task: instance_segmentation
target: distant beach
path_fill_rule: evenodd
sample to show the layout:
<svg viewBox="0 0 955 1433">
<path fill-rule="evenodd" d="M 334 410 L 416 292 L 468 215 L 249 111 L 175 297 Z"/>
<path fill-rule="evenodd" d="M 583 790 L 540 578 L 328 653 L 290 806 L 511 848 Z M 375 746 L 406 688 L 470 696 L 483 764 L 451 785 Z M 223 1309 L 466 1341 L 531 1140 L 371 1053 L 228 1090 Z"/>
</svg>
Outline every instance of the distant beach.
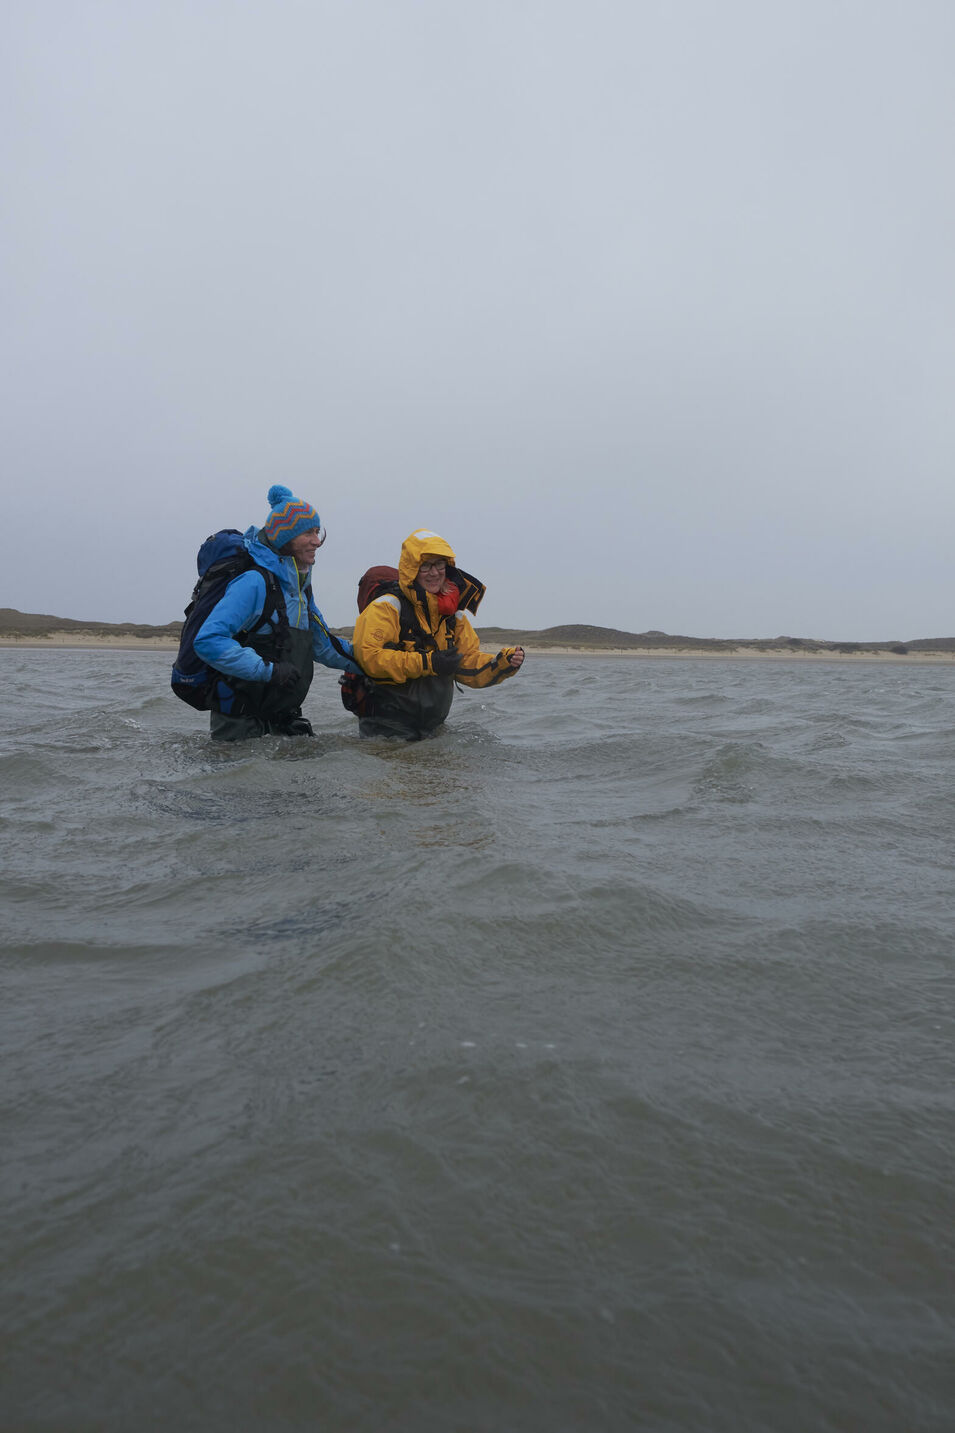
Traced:
<svg viewBox="0 0 955 1433">
<path fill-rule="evenodd" d="M 137 637 L 129 635 L 105 635 L 98 633 L 77 632 L 68 635 L 62 634 L 47 636 L 32 634 L 21 636 L 0 636 L 0 647 L 12 647 L 38 650 L 45 649 L 82 649 L 164 651 L 177 652 L 179 643 L 167 637 Z"/>
<path fill-rule="evenodd" d="M 630 659 L 656 658 L 719 661 L 777 661 L 858 663 L 878 661 L 896 665 L 951 664 L 955 661 L 955 652 L 918 651 L 900 654 L 888 648 L 853 651 L 727 647 L 716 650 L 688 647 L 658 647 L 538 646 L 527 640 L 525 644 L 528 655 L 545 657 L 608 657 Z M 79 631 L 67 634 L 0 636 L 0 648 L 18 648 L 38 650 L 89 649 L 93 650 L 175 652 L 179 644 L 168 636 L 138 637 L 127 634 L 107 634 Z M 486 647 L 495 643 L 485 639 Z"/>
<path fill-rule="evenodd" d="M 659 648 L 605 649 L 594 647 L 541 647 L 536 649 L 527 644 L 528 655 L 550 656 L 691 659 L 719 660 L 826 661 L 857 663 L 861 661 L 882 661 L 898 664 L 952 663 L 955 659 L 955 653 L 942 652 L 897 654 L 887 648 L 853 652 L 843 652 L 828 650 L 809 650 L 730 648 L 715 651 L 701 648 Z"/>
</svg>

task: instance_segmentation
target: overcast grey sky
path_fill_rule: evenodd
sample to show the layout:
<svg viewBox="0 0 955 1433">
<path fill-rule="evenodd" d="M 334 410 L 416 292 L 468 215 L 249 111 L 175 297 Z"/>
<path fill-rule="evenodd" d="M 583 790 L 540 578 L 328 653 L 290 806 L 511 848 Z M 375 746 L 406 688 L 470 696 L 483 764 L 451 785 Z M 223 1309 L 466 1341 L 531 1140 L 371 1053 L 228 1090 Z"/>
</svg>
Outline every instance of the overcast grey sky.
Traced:
<svg viewBox="0 0 955 1433">
<path fill-rule="evenodd" d="M 955 430 L 955 162 L 955 4 L 946 0 L 262 0 L 7 0 L 0 23 L 2 457 L 6 535 L 0 605 L 81 618 L 166 622 L 182 616 L 199 543 L 213 528 L 264 522 L 268 485 L 281 481 L 317 506 L 330 534 L 315 569 L 319 603 L 333 624 L 353 621 L 356 579 L 369 564 L 396 561 L 401 539 L 418 525 L 438 529 L 489 587 L 481 621 L 538 628 L 573 621 L 707 636 L 808 635 L 852 639 L 951 635 Z"/>
</svg>

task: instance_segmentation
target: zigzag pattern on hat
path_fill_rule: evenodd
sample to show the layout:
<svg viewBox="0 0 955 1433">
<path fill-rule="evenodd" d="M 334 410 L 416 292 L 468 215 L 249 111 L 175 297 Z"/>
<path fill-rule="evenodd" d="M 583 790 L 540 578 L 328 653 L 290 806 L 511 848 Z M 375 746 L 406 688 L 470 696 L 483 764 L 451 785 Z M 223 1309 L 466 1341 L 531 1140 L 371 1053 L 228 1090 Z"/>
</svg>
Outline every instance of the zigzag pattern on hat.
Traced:
<svg viewBox="0 0 955 1433">
<path fill-rule="evenodd" d="M 266 524 L 270 537 L 278 537 L 292 529 L 304 519 L 314 519 L 312 526 L 318 526 L 318 517 L 311 505 L 303 501 L 293 499 L 280 508 L 273 509 Z"/>
</svg>

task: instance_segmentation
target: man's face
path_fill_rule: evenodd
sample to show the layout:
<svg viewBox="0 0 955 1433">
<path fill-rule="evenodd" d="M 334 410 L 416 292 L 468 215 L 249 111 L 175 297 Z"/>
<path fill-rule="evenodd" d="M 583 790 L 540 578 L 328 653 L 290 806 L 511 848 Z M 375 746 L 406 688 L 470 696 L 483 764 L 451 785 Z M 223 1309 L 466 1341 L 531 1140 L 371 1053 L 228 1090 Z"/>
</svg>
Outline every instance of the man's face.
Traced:
<svg viewBox="0 0 955 1433">
<path fill-rule="evenodd" d="M 313 565 L 318 548 L 323 544 L 319 528 L 313 528 L 295 537 L 288 545 L 288 550 L 299 568 L 303 569 Z"/>
</svg>

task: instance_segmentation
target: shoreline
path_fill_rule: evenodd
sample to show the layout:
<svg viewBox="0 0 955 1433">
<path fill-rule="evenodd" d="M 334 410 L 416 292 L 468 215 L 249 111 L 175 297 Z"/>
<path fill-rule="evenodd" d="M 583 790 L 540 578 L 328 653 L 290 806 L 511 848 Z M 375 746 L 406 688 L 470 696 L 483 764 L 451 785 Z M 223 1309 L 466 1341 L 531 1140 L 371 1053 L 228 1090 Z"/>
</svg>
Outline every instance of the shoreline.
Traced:
<svg viewBox="0 0 955 1433">
<path fill-rule="evenodd" d="M 842 663 L 885 662 L 901 665 L 912 664 L 950 664 L 955 662 L 955 653 L 932 651 L 897 654 L 886 648 L 854 652 L 820 651 L 762 650 L 739 648 L 716 651 L 693 648 L 658 648 L 611 648 L 527 648 L 528 655 L 547 656 L 602 657 L 645 659 L 650 658 L 719 661 L 830 661 Z"/>
<path fill-rule="evenodd" d="M 81 632 L 76 634 L 58 634 L 54 636 L 31 635 L 21 636 L 0 636 L 0 648 L 20 648 L 36 650 L 54 650 L 85 649 L 172 652 L 178 652 L 178 643 L 165 638 L 139 638 L 130 635 L 110 636 Z"/>
<path fill-rule="evenodd" d="M 886 662 L 897 666 L 934 664 L 943 665 L 955 663 L 955 652 L 926 651 L 898 654 L 888 649 L 875 649 L 857 652 L 730 649 L 715 651 L 699 648 L 665 648 L 527 647 L 528 656 L 633 659 L 732 661 L 782 661 L 811 662 L 825 661 L 841 663 Z M 111 636 L 83 632 L 48 636 L 0 636 L 0 648 L 51 651 L 77 650 L 177 652 L 179 643 L 162 637 Z"/>
</svg>

